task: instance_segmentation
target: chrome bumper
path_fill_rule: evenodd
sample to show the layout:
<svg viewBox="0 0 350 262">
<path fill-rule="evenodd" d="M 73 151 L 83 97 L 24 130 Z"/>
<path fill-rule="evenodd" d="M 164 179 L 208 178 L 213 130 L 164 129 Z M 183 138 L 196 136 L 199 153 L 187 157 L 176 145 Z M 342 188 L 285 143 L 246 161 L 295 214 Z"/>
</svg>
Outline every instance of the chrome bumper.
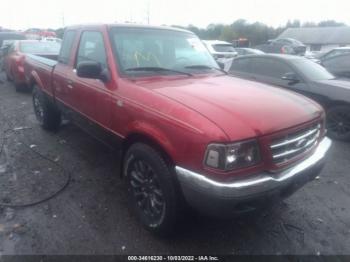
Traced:
<svg viewBox="0 0 350 262">
<path fill-rule="evenodd" d="M 176 172 L 183 190 L 186 191 L 191 188 L 193 196 L 193 191 L 204 193 L 207 196 L 226 199 L 248 199 L 253 196 L 260 195 L 273 190 L 285 187 L 290 184 L 295 180 L 308 176 L 310 180 L 314 179 L 321 170 L 323 166 L 325 156 L 332 143 L 330 139 L 324 138 L 318 146 L 313 154 L 303 161 L 288 169 L 284 170 L 279 173 L 275 173 L 265 172 L 242 179 L 238 179 L 224 183 L 212 180 L 202 175 L 180 167 L 176 167 Z"/>
</svg>

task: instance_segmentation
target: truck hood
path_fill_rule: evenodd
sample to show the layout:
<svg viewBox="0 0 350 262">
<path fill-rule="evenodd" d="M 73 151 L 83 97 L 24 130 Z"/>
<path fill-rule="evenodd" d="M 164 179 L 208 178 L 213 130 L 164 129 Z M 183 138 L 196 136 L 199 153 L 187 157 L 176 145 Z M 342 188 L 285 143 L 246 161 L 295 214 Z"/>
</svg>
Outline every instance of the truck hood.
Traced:
<svg viewBox="0 0 350 262">
<path fill-rule="evenodd" d="M 139 82 L 140 85 L 152 89 L 156 92 L 188 107 L 202 115 L 222 129 L 229 139 L 234 140 L 250 138 L 271 133 L 310 121 L 322 115 L 322 110 L 320 106 L 314 102 L 300 95 L 277 88 L 266 85 L 229 76 L 191 78 L 178 80 L 166 80 L 147 82 Z"/>
</svg>

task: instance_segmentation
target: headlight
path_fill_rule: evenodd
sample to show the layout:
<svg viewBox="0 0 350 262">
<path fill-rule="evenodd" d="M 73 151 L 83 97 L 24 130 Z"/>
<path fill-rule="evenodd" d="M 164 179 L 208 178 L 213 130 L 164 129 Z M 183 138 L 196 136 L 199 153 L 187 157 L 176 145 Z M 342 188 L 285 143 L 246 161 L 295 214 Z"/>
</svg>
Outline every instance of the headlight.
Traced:
<svg viewBox="0 0 350 262">
<path fill-rule="evenodd" d="M 205 164 L 210 167 L 226 171 L 242 168 L 249 167 L 258 164 L 260 160 L 259 146 L 256 140 L 249 140 L 251 141 L 240 142 L 226 145 L 222 144 L 210 144 L 207 149 L 205 157 Z"/>
</svg>

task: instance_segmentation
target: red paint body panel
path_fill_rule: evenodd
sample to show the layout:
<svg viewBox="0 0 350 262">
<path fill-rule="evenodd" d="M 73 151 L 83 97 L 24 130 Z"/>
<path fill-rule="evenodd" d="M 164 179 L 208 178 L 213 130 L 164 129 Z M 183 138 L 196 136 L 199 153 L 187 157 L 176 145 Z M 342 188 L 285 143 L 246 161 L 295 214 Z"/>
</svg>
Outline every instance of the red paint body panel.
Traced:
<svg viewBox="0 0 350 262">
<path fill-rule="evenodd" d="M 142 134 L 156 141 L 167 153 L 176 165 L 222 180 L 227 179 L 235 175 L 250 174 L 264 170 L 277 168 L 271 164 L 271 157 L 267 148 L 272 135 L 293 128 L 302 126 L 316 120 L 320 121 L 324 113 L 320 106 L 301 96 L 276 88 L 236 78 L 216 74 L 191 76 L 170 76 L 148 77 L 129 79 L 118 74 L 118 66 L 115 60 L 108 34 L 108 26 L 86 26 L 73 28 L 78 31 L 70 61 L 67 65 L 59 63 L 53 68 L 30 58 L 26 63 L 26 71 L 27 79 L 34 79 L 47 94 L 119 137 L 125 138 L 133 134 Z M 203 164 L 204 155 L 208 144 L 215 142 L 229 143 L 252 138 L 257 138 L 261 147 L 262 161 L 258 166 L 230 172 L 222 172 L 206 168 Z M 97 30 L 103 33 L 111 76 L 107 84 L 99 80 L 84 79 L 77 77 L 74 68 L 78 44 L 82 30 Z"/>
</svg>

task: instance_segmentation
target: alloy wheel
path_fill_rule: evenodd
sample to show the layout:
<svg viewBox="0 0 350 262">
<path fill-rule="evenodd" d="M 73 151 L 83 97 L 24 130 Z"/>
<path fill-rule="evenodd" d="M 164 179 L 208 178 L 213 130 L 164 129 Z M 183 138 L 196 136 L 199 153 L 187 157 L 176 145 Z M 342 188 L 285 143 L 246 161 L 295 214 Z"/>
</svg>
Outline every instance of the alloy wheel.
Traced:
<svg viewBox="0 0 350 262">
<path fill-rule="evenodd" d="M 328 115 L 328 119 L 327 124 L 328 130 L 333 136 L 341 138 L 342 137 L 348 136 L 350 132 L 350 112 L 342 111 L 343 110 L 338 110 L 329 114 Z"/>
<path fill-rule="evenodd" d="M 137 208 L 145 215 L 151 224 L 155 224 L 159 223 L 162 219 L 164 215 L 165 211 L 165 206 L 164 195 L 160 187 L 157 175 L 154 169 L 145 161 L 139 159 L 135 159 L 132 163 L 130 163 L 129 169 L 130 183 L 133 196 L 137 204 Z"/>
<path fill-rule="evenodd" d="M 34 94 L 33 98 L 34 110 L 36 116 L 39 122 L 41 123 L 43 122 L 44 114 L 44 110 L 42 104 L 38 95 L 39 94 Z"/>
</svg>

